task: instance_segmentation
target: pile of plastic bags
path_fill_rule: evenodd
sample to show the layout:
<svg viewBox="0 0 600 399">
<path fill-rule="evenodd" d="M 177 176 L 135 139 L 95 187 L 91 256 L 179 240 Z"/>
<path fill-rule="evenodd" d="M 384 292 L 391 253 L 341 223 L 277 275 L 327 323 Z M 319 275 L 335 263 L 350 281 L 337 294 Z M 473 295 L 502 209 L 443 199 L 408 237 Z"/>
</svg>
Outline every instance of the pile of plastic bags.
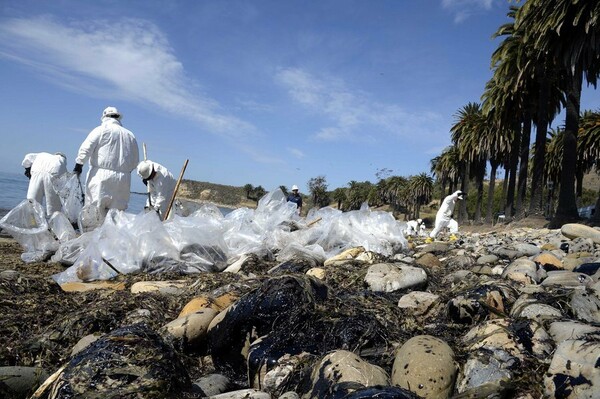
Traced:
<svg viewBox="0 0 600 399">
<path fill-rule="evenodd" d="M 362 246 L 367 250 L 390 256 L 400 251 L 406 244 L 404 236 L 405 223 L 399 222 L 388 212 L 370 211 L 366 205 L 359 211 L 344 212 L 328 207 L 311 210 L 305 219 L 297 215 L 296 204 L 288 202 L 282 191 L 277 189 L 264 196 L 259 202 L 257 209 L 242 208 L 234 210 L 225 216 L 213 204 L 205 204 L 187 217 L 176 215 L 163 223 L 154 212 L 132 214 L 111 209 L 100 227 L 77 236 L 68 218 L 57 211 L 46 223 L 41 206 L 34 201 L 24 201 L 0 220 L 0 226 L 11 234 L 25 249 L 22 259 L 26 262 L 45 260 L 52 254 L 51 260 L 70 266 L 65 271 L 53 276 L 56 282 L 107 280 L 119 274 L 142 272 L 153 273 L 171 271 L 190 273 L 221 271 L 242 255 L 252 253 L 262 256 L 273 256 L 281 262 L 297 257 L 314 259 L 318 263 L 352 247 Z"/>
</svg>

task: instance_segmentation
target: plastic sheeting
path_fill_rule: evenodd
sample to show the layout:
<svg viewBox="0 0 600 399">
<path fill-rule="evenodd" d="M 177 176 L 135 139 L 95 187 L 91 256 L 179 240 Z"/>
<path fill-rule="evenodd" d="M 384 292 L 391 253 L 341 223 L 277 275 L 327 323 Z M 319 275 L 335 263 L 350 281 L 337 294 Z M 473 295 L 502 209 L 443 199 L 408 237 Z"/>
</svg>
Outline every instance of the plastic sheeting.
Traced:
<svg viewBox="0 0 600 399">
<path fill-rule="evenodd" d="M 73 224 L 78 222 L 78 218 L 84 203 L 84 193 L 78 174 L 68 172 L 63 174 L 56 178 L 53 178 L 53 185 L 59 196 L 64 214 L 68 219 Z"/>
<path fill-rule="evenodd" d="M 405 223 L 396 221 L 390 212 L 372 211 L 365 205 L 358 211 L 344 212 L 328 207 L 310 211 L 306 219 L 300 218 L 296 212 L 296 205 L 287 201 L 282 191 L 278 189 L 264 196 L 259 202 L 257 209 L 240 208 L 223 216 L 214 205 L 201 206 L 186 217 L 175 215 L 172 219 L 162 222 L 154 212 L 133 215 L 122 211 L 111 210 L 100 227 L 77 238 L 61 242 L 52 260 L 72 266 L 64 272 L 53 276 L 57 282 L 82 281 L 111 278 L 118 273 L 146 272 L 151 273 L 170 271 L 189 273 L 221 271 L 242 255 L 252 253 L 262 256 L 276 255 L 278 261 L 290 260 L 295 257 L 319 263 L 349 248 L 361 246 L 367 250 L 390 256 L 400 251 L 407 244 L 404 235 Z"/>
<path fill-rule="evenodd" d="M 45 213 L 41 205 L 36 200 L 24 200 L 3 217 L 0 221 L 0 227 L 5 230 L 24 248 L 25 252 L 21 255 L 21 259 L 27 263 L 46 260 L 54 252 L 58 249 L 59 242 L 51 230 L 45 218 Z"/>
</svg>

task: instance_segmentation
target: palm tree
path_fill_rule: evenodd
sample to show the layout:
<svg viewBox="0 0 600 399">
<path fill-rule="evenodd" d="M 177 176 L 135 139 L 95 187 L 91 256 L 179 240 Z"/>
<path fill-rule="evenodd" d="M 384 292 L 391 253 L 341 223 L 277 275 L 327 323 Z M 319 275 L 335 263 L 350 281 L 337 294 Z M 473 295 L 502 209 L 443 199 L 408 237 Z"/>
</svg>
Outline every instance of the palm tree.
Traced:
<svg viewBox="0 0 600 399">
<path fill-rule="evenodd" d="M 546 216 L 552 217 L 554 207 L 553 205 L 555 193 L 559 189 L 561 172 L 562 172 L 562 159 L 564 150 L 563 143 L 564 130 L 560 128 L 552 129 L 548 132 L 549 136 L 546 147 L 545 168 L 544 167 L 545 172 L 544 179 L 545 185 L 548 189 L 546 204 Z"/>
<path fill-rule="evenodd" d="M 414 210 L 413 218 L 419 218 L 420 212 L 420 205 L 428 203 L 431 199 L 433 188 L 433 179 L 425 173 L 420 174 L 415 176 L 412 176 L 409 180 L 409 184 L 410 190 L 412 194 L 412 201 L 415 207 Z"/>
<path fill-rule="evenodd" d="M 364 202 L 368 200 L 373 184 L 367 181 L 363 182 L 352 181 L 348 183 L 349 187 L 347 191 L 346 201 L 345 208 L 349 210 L 357 210 L 361 207 Z"/>
<path fill-rule="evenodd" d="M 258 203 L 263 196 L 267 193 L 265 189 L 260 185 L 255 188 L 254 189 L 254 193 L 256 202 Z"/>
<path fill-rule="evenodd" d="M 337 202 L 337 208 L 341 210 L 342 210 L 342 204 L 346 199 L 346 189 L 342 188 L 336 188 L 332 193 L 332 199 Z"/>
<path fill-rule="evenodd" d="M 485 115 L 487 120 L 486 127 L 484 134 L 480 139 L 480 143 L 482 150 L 486 155 L 490 163 L 491 169 L 488 190 L 488 194 L 485 223 L 493 224 L 493 204 L 495 187 L 496 173 L 498 168 L 508 156 L 511 149 L 510 145 L 513 140 L 512 135 L 514 131 L 502 129 L 495 122 L 495 116 L 491 112 Z"/>
<path fill-rule="evenodd" d="M 588 111 L 584 112 L 580 125 L 578 140 L 578 147 L 580 150 L 580 155 L 590 167 L 595 166 L 596 171 L 600 173 L 600 109 L 594 112 Z M 599 188 L 598 197 L 595 207 L 595 212 L 592 218 L 592 222 L 597 225 L 600 225 L 600 190 Z"/>
<path fill-rule="evenodd" d="M 406 199 L 407 197 L 405 194 L 406 188 L 408 185 L 408 180 L 401 176 L 392 176 L 387 179 L 387 187 L 389 202 L 392 206 L 395 211 L 398 211 L 403 208 L 407 207 L 408 203 Z"/>
<path fill-rule="evenodd" d="M 517 12 L 516 21 L 517 27 L 523 31 L 525 42 L 531 43 L 540 55 L 554 57 L 564 69 L 566 80 L 564 89 L 566 96 L 566 113 L 560 190 L 557 211 L 549 227 L 558 227 L 566 222 L 578 219 L 575 195 L 575 181 L 577 149 L 577 142 L 576 138 L 579 128 L 580 99 L 584 75 L 588 82 L 595 85 L 600 71 L 598 59 L 600 55 L 600 1 L 551 0 L 528 0 Z"/>
<path fill-rule="evenodd" d="M 325 175 L 321 175 L 316 177 L 309 180 L 308 185 L 309 191 L 311 195 L 313 204 L 316 206 L 324 206 L 328 205 L 327 190 L 327 184 Z"/>
<path fill-rule="evenodd" d="M 479 164 L 482 154 L 478 141 L 483 134 L 485 128 L 484 121 L 480 104 L 476 103 L 469 103 L 455 113 L 455 123 L 451 128 L 451 138 L 458 151 L 459 158 L 465 162 L 461 172 L 461 190 L 467 193 L 469 184 L 470 172 L 471 165 L 475 164 Z M 461 222 L 469 218 L 466 209 L 466 201 L 461 201 L 459 211 L 458 221 Z"/>
<path fill-rule="evenodd" d="M 252 184 L 247 184 L 245 185 L 244 186 L 244 190 L 246 193 L 246 198 L 250 198 L 250 192 L 251 194 L 254 190 L 254 188 Z"/>
</svg>

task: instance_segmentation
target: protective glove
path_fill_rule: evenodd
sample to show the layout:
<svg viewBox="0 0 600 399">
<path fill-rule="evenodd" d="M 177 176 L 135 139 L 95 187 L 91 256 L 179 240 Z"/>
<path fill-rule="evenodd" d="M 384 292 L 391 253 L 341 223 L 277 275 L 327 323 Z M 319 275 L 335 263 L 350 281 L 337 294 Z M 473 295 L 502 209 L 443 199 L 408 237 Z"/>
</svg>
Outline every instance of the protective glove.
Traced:
<svg viewBox="0 0 600 399">
<path fill-rule="evenodd" d="M 25 170 L 24 175 L 29 179 L 31 179 L 31 167 L 27 167 L 29 168 L 25 168 Z"/>
<path fill-rule="evenodd" d="M 145 186 L 147 186 L 148 182 L 148 179 L 143 179 L 142 181 Z"/>
<path fill-rule="evenodd" d="M 79 176 L 82 172 L 83 168 L 83 165 L 81 164 L 76 163 L 74 168 L 73 171 L 75 173 Z"/>
</svg>

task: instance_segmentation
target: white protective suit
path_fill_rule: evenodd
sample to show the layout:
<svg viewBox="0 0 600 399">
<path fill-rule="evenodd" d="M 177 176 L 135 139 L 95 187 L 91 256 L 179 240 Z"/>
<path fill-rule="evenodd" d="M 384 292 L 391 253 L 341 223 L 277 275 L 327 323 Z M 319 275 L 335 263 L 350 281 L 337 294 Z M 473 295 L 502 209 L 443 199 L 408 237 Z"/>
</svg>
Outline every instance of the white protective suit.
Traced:
<svg viewBox="0 0 600 399">
<path fill-rule="evenodd" d="M 458 232 L 458 223 L 452 219 L 452 215 L 457 201 L 463 197 L 463 192 L 459 190 L 450 195 L 446 196 L 443 201 L 436 215 L 435 226 L 430 235 L 431 238 L 435 238 L 440 231 L 445 228 L 451 225 L 452 229 L 452 233 Z"/>
<path fill-rule="evenodd" d="M 152 208 L 158 211 L 162 219 L 165 215 L 168 206 L 176 186 L 176 181 L 172 174 L 167 169 L 167 168 L 155 162 L 152 162 L 155 176 L 147 181 L 149 189 Z M 147 200 L 146 206 L 150 206 Z"/>
<path fill-rule="evenodd" d="M 53 213 L 62 209 L 60 198 L 55 190 L 52 182 L 52 178 L 56 178 L 67 172 L 66 165 L 66 159 L 63 155 L 59 155 L 42 152 L 40 153 L 31 153 L 27 154 L 22 162 L 23 168 L 30 168 L 31 177 L 28 188 L 27 199 L 36 201 L 42 205 L 44 197 L 46 202 L 46 213 L 49 218 Z"/>
<path fill-rule="evenodd" d="M 407 222 L 407 227 L 405 231 L 406 236 L 408 236 L 421 235 L 421 234 L 425 227 L 424 224 L 421 219 L 417 219 L 419 220 L 411 220 Z"/>
<path fill-rule="evenodd" d="M 91 131 L 80 147 L 75 162 L 82 165 L 89 159 L 90 169 L 87 174 L 86 187 L 85 206 L 95 203 L 103 214 L 110 208 L 121 210 L 127 209 L 130 196 L 131 173 L 136 167 L 139 161 L 139 153 L 137 141 L 132 132 L 124 128 L 119 120 L 111 117 L 102 117 L 102 124 Z"/>
</svg>

